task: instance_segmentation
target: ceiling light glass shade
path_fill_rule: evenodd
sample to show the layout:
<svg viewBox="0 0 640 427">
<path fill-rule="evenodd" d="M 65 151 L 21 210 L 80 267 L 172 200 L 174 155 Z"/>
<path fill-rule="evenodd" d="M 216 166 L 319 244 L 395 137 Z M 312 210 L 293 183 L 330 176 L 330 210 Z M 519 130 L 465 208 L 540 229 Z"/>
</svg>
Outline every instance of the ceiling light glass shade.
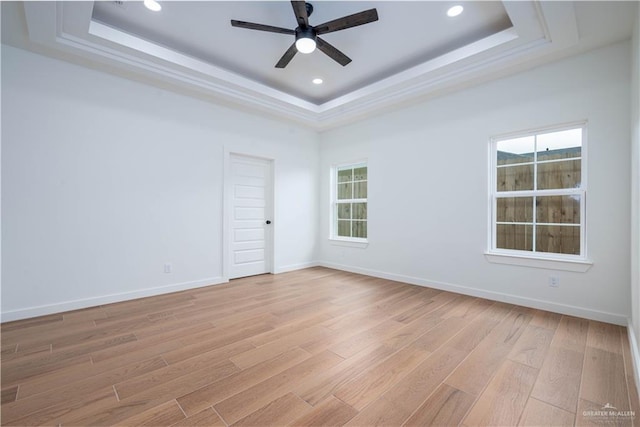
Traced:
<svg viewBox="0 0 640 427">
<path fill-rule="evenodd" d="M 312 27 L 299 27 L 295 31 L 296 39 L 295 43 L 297 51 L 301 53 L 306 54 L 310 53 L 314 51 L 316 47 L 316 33 Z"/>
<path fill-rule="evenodd" d="M 459 5 L 457 5 L 448 9 L 447 14 L 450 17 L 454 17 L 460 15 L 463 11 L 464 10 L 463 6 Z"/>
<path fill-rule="evenodd" d="M 320 78 L 315 78 L 312 80 L 312 84 L 313 83 L 317 85 L 319 85 L 323 83 L 323 80 Z"/>
<path fill-rule="evenodd" d="M 314 51 L 316 47 L 316 41 L 310 38 L 300 38 L 296 40 L 296 47 L 299 52 L 304 54 L 308 54 Z"/>
<path fill-rule="evenodd" d="M 153 0 L 144 0 L 144 4 L 147 9 L 154 11 L 160 11 L 162 8 L 160 4 L 157 1 Z"/>
</svg>

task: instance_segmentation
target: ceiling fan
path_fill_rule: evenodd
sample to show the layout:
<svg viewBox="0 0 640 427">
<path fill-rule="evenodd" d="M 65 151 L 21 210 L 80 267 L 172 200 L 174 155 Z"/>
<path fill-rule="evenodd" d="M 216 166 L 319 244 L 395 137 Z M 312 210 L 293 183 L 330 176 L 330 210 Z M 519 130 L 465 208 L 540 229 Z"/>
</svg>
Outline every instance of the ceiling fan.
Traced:
<svg viewBox="0 0 640 427">
<path fill-rule="evenodd" d="M 291 1 L 292 7 L 298 23 L 298 27 L 294 29 L 289 29 L 261 24 L 235 20 L 231 20 L 231 25 L 236 27 L 284 34 L 295 35 L 295 41 L 284 54 L 275 66 L 277 68 L 285 68 L 297 52 L 310 53 L 317 48 L 344 67 L 352 60 L 339 50 L 318 36 L 329 33 L 346 29 L 373 22 L 378 20 L 377 10 L 374 8 L 313 26 L 309 24 L 308 18 L 314 10 L 313 5 L 304 1 Z"/>
</svg>

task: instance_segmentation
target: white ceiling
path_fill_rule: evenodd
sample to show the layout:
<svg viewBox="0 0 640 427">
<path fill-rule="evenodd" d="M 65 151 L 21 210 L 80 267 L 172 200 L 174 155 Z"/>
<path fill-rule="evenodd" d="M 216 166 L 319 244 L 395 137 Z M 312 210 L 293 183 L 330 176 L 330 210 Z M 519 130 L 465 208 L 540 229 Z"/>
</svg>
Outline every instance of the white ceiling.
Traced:
<svg viewBox="0 0 640 427">
<path fill-rule="evenodd" d="M 2 42 L 95 67 L 188 93 L 295 120 L 319 129 L 326 129 L 371 113 L 541 64 L 545 62 L 631 37 L 636 2 L 480 1 L 316 1 L 309 24 L 314 25 L 371 8 L 377 8 L 379 21 L 321 36 L 354 60 L 344 68 L 319 51 L 306 55 L 298 53 L 285 69 L 276 69 L 274 65 L 294 40 L 293 36 L 231 27 L 230 20 L 234 19 L 294 29 L 297 25 L 290 3 L 283 1 L 161 1 L 161 12 L 151 12 L 139 2 L 2 2 Z M 463 14 L 454 18 L 446 16 L 447 9 L 456 3 L 465 6 Z M 310 82 L 315 76 L 324 79 L 322 86 Z"/>
<path fill-rule="evenodd" d="M 424 62 L 450 50 L 461 47 L 511 27 L 508 15 L 500 2 L 464 2 L 466 12 L 456 18 L 446 17 L 447 6 L 452 2 L 316 2 L 309 23 L 315 25 L 371 8 L 377 8 L 379 21 L 367 25 L 328 34 L 322 37 L 352 58 L 353 62 L 343 67 L 318 50 L 309 55 L 297 54 L 286 69 L 277 69 L 273 66 L 295 40 L 295 36 L 231 28 L 230 20 L 235 19 L 293 29 L 298 25 L 289 2 L 169 2 L 157 13 L 151 12 L 138 2 L 118 4 L 110 1 L 94 3 L 93 19 L 115 28 L 154 42 L 316 104 L 322 103 Z M 311 82 L 314 77 L 322 77 L 325 83 L 319 87 Z"/>
</svg>

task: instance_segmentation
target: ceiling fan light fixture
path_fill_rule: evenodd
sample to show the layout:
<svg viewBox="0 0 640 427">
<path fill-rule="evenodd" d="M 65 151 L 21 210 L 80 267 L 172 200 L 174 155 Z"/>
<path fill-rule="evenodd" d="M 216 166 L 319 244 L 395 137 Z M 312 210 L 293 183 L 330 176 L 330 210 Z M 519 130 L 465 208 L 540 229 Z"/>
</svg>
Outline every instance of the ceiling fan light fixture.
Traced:
<svg viewBox="0 0 640 427">
<path fill-rule="evenodd" d="M 144 6 L 148 9 L 155 12 L 159 11 L 163 8 L 162 7 L 156 0 L 144 0 Z"/>
<path fill-rule="evenodd" d="M 300 53 L 307 54 L 311 53 L 315 50 L 316 46 L 316 42 L 312 39 L 308 38 L 301 38 L 296 41 L 296 47 L 297 49 Z"/>
<path fill-rule="evenodd" d="M 296 48 L 300 53 L 307 54 L 311 53 L 315 50 L 316 46 L 316 35 L 313 29 L 309 27 L 305 28 L 298 28 L 296 31 L 296 43 L 295 41 Z"/>
</svg>

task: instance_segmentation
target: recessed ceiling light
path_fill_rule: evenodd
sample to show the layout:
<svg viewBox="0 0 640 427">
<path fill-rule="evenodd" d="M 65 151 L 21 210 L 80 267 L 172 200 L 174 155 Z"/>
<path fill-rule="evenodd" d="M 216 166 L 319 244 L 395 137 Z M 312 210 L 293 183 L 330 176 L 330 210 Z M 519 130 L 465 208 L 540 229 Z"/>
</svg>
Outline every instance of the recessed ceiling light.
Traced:
<svg viewBox="0 0 640 427">
<path fill-rule="evenodd" d="M 464 8 L 460 5 L 456 5 L 448 9 L 447 14 L 450 17 L 455 17 L 459 15 L 463 12 Z"/>
<path fill-rule="evenodd" d="M 319 85 L 323 83 L 323 79 L 319 78 L 314 78 L 312 81 L 313 84 Z"/>
<path fill-rule="evenodd" d="M 156 12 L 161 10 L 162 8 L 160 4 L 157 1 L 153 0 L 144 0 L 144 4 L 147 9 L 148 7 L 148 9 Z"/>
</svg>

